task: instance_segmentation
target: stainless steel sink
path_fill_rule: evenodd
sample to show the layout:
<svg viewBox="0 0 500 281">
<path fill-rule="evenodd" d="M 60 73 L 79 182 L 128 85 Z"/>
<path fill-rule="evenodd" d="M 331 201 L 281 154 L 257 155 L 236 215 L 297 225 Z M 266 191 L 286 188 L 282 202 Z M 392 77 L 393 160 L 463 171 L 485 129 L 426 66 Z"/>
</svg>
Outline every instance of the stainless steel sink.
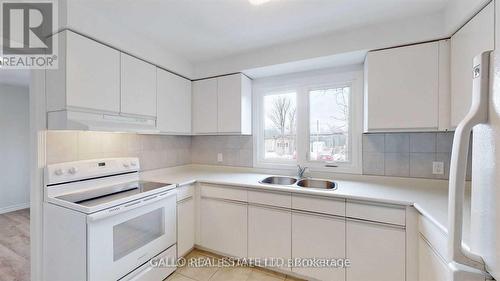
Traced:
<svg viewBox="0 0 500 281">
<path fill-rule="evenodd" d="M 335 182 L 327 180 L 311 179 L 302 179 L 297 182 L 297 186 L 305 188 L 325 189 L 329 190 L 333 190 L 337 189 L 337 186 Z"/>
<path fill-rule="evenodd" d="M 321 189 L 328 190 L 337 190 L 337 185 L 334 181 L 318 179 L 305 178 L 303 179 L 297 180 L 297 178 L 285 176 L 270 176 L 258 182 L 264 184 L 278 185 L 282 185 L 301 188 Z"/>
<path fill-rule="evenodd" d="M 296 183 L 297 181 L 297 179 L 292 177 L 280 176 L 270 176 L 272 177 L 268 177 L 260 181 L 260 183 L 266 184 L 283 185 L 292 185 Z"/>
</svg>

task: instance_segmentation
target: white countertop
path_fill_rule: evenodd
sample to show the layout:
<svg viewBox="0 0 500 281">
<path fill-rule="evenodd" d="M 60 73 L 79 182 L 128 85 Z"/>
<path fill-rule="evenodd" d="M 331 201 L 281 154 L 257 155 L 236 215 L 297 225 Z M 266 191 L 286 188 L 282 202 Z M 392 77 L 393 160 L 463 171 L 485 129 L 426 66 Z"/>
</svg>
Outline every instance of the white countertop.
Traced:
<svg viewBox="0 0 500 281">
<path fill-rule="evenodd" d="M 321 178 L 333 179 L 338 185 L 338 189 L 333 191 L 309 189 L 263 184 L 258 182 L 271 174 L 258 169 L 197 165 L 188 165 L 186 166 L 142 172 L 140 177 L 145 180 L 184 185 L 195 182 L 229 185 L 237 185 L 252 188 L 311 194 L 322 196 L 374 201 L 379 202 L 406 205 L 412 205 L 423 215 L 429 219 L 445 232 L 447 232 L 448 181 L 444 180 L 421 179 L 375 176 L 339 174 L 331 174 L 326 177 L 324 173 Z M 470 212 L 470 188 L 467 192 L 466 214 Z M 465 218 L 464 223 L 468 230 L 469 220 Z M 468 235 L 464 232 L 464 239 L 467 240 Z"/>
</svg>

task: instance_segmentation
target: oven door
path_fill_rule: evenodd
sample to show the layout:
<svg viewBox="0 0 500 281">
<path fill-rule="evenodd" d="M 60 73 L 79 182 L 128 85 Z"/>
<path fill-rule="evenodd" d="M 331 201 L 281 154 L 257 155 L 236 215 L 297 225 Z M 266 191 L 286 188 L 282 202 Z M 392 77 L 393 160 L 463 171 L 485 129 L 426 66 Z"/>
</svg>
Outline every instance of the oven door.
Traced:
<svg viewBox="0 0 500 281">
<path fill-rule="evenodd" d="M 166 249 L 176 243 L 176 190 L 166 192 L 131 202 L 126 204 L 89 215 L 87 224 L 88 244 L 88 251 L 87 260 L 89 281 L 117 280 L 129 273 Z"/>
</svg>

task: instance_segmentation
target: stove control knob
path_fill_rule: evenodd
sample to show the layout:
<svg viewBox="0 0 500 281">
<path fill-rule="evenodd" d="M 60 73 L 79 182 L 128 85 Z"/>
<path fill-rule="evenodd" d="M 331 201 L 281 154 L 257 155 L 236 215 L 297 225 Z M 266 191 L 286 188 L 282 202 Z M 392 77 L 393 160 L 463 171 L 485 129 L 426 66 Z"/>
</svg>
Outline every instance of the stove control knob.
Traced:
<svg viewBox="0 0 500 281">
<path fill-rule="evenodd" d="M 78 172 L 77 168 L 73 167 L 71 167 L 68 171 L 69 173 L 73 175 L 77 173 Z"/>
<path fill-rule="evenodd" d="M 129 168 L 131 166 L 127 163 L 123 163 L 123 167 L 125 168 Z"/>
<path fill-rule="evenodd" d="M 132 167 L 136 167 L 137 165 L 137 163 L 132 161 L 130 164 Z"/>
<path fill-rule="evenodd" d="M 63 175 L 63 170 L 61 169 L 56 169 L 54 172 L 55 175 L 59 176 Z"/>
</svg>

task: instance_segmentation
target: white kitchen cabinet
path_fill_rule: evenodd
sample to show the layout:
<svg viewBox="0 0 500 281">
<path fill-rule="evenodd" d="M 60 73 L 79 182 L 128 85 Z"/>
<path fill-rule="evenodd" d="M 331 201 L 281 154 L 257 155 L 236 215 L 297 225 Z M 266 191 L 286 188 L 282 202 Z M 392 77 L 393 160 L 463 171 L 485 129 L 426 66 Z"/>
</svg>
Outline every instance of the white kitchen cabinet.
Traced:
<svg viewBox="0 0 500 281">
<path fill-rule="evenodd" d="M 200 80 L 193 82 L 193 132 L 196 134 L 251 134 L 251 80 L 241 73 L 213 78 Z"/>
<path fill-rule="evenodd" d="M 345 218 L 333 216 L 314 214 L 302 212 L 293 212 L 292 217 L 292 257 L 294 260 L 308 258 L 342 259 L 346 257 L 345 253 L 346 237 L 345 238 L 346 223 Z M 328 281 L 332 280 L 339 281 L 345 280 L 345 268 L 341 267 L 335 268 L 294 267 L 292 271 L 299 274 L 321 280 Z M 360 280 L 371 280 L 373 279 L 358 279 Z"/>
<path fill-rule="evenodd" d="M 480 12 L 451 37 L 451 123 L 452 127 L 456 127 L 465 116 L 469 110 L 471 104 L 472 90 L 472 78 L 473 58 L 484 51 L 490 50 L 494 50 L 494 3 L 492 2 Z"/>
<path fill-rule="evenodd" d="M 120 52 L 114 49 L 70 31 L 63 31 L 53 36 L 58 45 L 59 57 L 59 68 L 54 70 L 46 70 L 47 111 L 57 111 L 69 109 L 89 111 L 99 111 L 118 114 L 120 110 Z"/>
<path fill-rule="evenodd" d="M 191 81 L 157 67 L 157 126 L 161 133 L 191 134 Z"/>
<path fill-rule="evenodd" d="M 201 230 L 200 239 L 201 237 L 201 246 L 220 253 L 234 257 L 247 257 L 247 233 L 247 203 L 225 200 L 206 198 L 202 197 L 200 210 Z"/>
<path fill-rule="evenodd" d="M 177 249 L 178 257 L 184 256 L 194 247 L 195 241 L 195 202 L 193 197 L 189 197 L 177 202 Z"/>
<path fill-rule="evenodd" d="M 121 113 L 126 114 L 156 117 L 157 102 L 156 87 L 156 67 L 153 65 L 124 53 L 121 53 Z"/>
<path fill-rule="evenodd" d="M 424 238 L 420 234 L 418 242 L 418 252 L 419 276 L 418 281 L 437 281 L 450 280 L 450 272 L 446 263 L 444 259 L 440 255 L 436 253 Z"/>
<path fill-rule="evenodd" d="M 447 87 L 440 87 L 440 84 L 446 85 L 449 81 L 443 73 L 449 72 L 449 65 L 446 64 L 447 60 L 439 60 L 440 56 L 448 55 L 449 49 L 440 47 L 440 41 L 369 52 L 365 62 L 365 132 L 392 131 L 401 131 L 440 130 L 439 118 L 440 112 L 440 102 L 446 102 L 446 97 L 440 94 L 439 90 L 445 91 Z M 444 100 L 440 101 L 441 96 Z"/>
<path fill-rule="evenodd" d="M 217 95 L 217 78 L 212 78 L 210 79 L 199 80 L 193 82 L 192 101 L 192 118 L 193 134 L 206 134 L 217 133 L 218 122 L 217 119 L 218 113 L 217 106 L 218 108 Z"/>
<path fill-rule="evenodd" d="M 405 280 L 406 240 L 405 229 L 401 227 L 372 222 L 347 219 L 347 224 L 346 235 L 347 239 L 346 248 L 346 256 L 351 262 L 351 266 L 347 268 L 346 281 L 368 280 L 373 281 L 398 281 Z"/>
<path fill-rule="evenodd" d="M 280 258 L 287 262 L 291 257 L 292 250 L 291 247 L 291 229 L 292 225 L 291 210 L 282 208 L 268 207 L 249 205 L 248 210 L 248 254 L 249 258 L 261 258 L 262 260 L 266 258 Z M 292 270 L 287 265 L 277 264 L 269 267 L 278 267 L 282 270 Z"/>
<path fill-rule="evenodd" d="M 235 74 L 233 75 L 218 77 L 218 133 L 229 134 L 251 134 L 251 83 L 249 78 L 242 74 Z"/>
</svg>

